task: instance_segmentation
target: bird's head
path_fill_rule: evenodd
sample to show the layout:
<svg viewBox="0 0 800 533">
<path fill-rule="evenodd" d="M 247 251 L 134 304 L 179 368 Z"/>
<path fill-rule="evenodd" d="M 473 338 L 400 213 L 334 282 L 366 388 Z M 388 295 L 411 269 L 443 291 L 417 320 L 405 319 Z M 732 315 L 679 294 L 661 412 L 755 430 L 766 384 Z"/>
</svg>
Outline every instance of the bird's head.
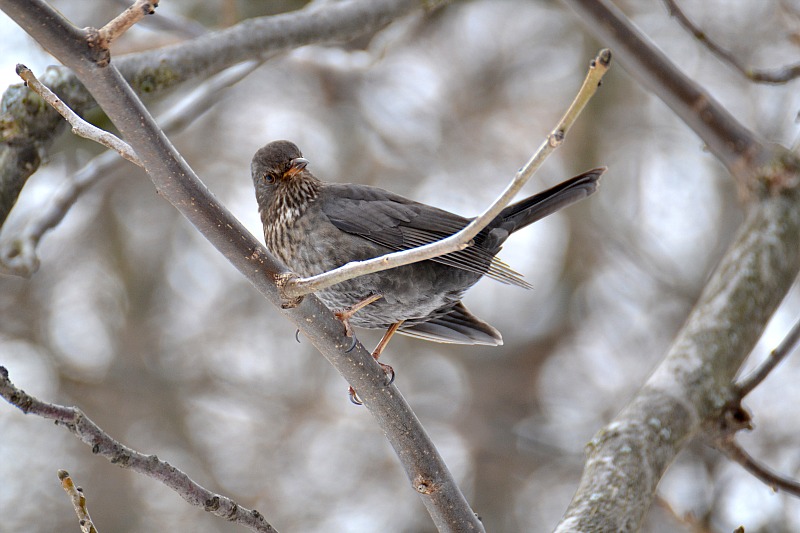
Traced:
<svg viewBox="0 0 800 533">
<path fill-rule="evenodd" d="M 260 213 L 265 226 L 284 225 L 290 224 L 306 210 L 316 199 L 322 184 L 306 168 L 309 162 L 303 158 L 299 148 L 292 142 L 283 140 L 271 142 L 257 151 L 251 163 L 251 172 Z"/>
<path fill-rule="evenodd" d="M 271 142 L 257 151 L 251 163 L 252 178 L 257 191 L 264 189 L 268 190 L 280 188 L 299 178 L 309 175 L 305 169 L 309 162 L 303 158 L 299 148 L 290 141 L 281 140 Z"/>
</svg>

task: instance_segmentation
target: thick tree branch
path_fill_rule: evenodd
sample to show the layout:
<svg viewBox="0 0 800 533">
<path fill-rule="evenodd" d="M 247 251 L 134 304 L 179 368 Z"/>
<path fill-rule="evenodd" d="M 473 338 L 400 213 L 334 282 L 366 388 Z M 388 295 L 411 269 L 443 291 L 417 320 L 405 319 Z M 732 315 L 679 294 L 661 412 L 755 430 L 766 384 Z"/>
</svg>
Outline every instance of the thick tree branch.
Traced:
<svg viewBox="0 0 800 533">
<path fill-rule="evenodd" d="M 113 64 L 104 64 L 102 54 L 97 58 L 84 41 L 71 41 L 71 46 L 62 45 L 62 35 L 75 33 L 73 28 L 56 12 L 39 0 L 0 0 L 0 6 L 19 24 L 61 61 L 73 70 L 139 156 L 160 194 L 177 208 L 261 293 L 278 307 L 281 302 L 275 283 L 287 270 L 258 243 L 252 236 L 203 185 L 157 126 L 147 110 Z M 394 448 L 408 476 L 440 531 L 483 531 L 483 526 L 472 511 L 432 442 L 394 385 L 386 386 L 383 370 L 361 345 L 348 353 L 351 339 L 345 336 L 343 326 L 317 298 L 309 296 L 297 307 L 282 311 L 301 330 L 359 394 Z M 411 9 L 411 2 L 358 2 L 364 11 L 383 13 L 379 20 L 389 22 L 384 10 L 391 6 L 394 12 Z M 48 24 L 38 24 L 37 16 L 47 17 Z M 320 23 L 311 23 L 311 32 Z"/>
<path fill-rule="evenodd" d="M 732 393 L 731 382 L 738 369 L 760 337 L 767 322 L 798 274 L 800 262 L 800 209 L 800 193 L 792 191 L 773 197 L 769 197 L 753 206 L 735 241 L 713 275 L 664 360 L 634 399 L 612 422 L 597 434 L 590 444 L 587 462 L 578 491 L 557 531 L 634 531 L 638 529 L 653 499 L 657 485 L 667 467 L 686 441 L 696 433 L 704 420 L 720 416 Z"/>
<path fill-rule="evenodd" d="M 431 0 L 349 0 L 312 7 L 295 12 L 247 20 L 229 28 L 178 44 L 146 52 L 115 57 L 115 65 L 139 94 L 162 92 L 190 79 L 210 76 L 238 63 L 254 59 L 259 60 L 303 45 L 346 41 L 382 28 L 397 18 L 424 7 L 431 9 L 442 2 Z M 3 95 L 0 122 L 0 225 L 4 223 L 25 182 L 39 167 L 42 155 L 57 136 L 64 132 L 64 125 L 57 113 L 45 106 L 22 85 L 10 86 Z M 42 30 L 60 32 L 60 43 L 51 43 L 50 52 L 57 57 L 68 54 L 71 47 L 76 46 L 97 62 L 109 61 L 109 55 L 96 55 L 103 50 L 97 29 L 89 36 L 85 30 L 72 27 L 65 29 L 46 21 L 52 11 L 37 5 L 26 6 L 25 15 L 43 21 Z M 63 67 L 52 67 L 39 79 L 54 91 L 75 112 L 81 115 L 97 104 L 72 71 Z M 0 7 L 15 19 L 19 14 L 20 2 L 8 0 L 0 3 Z M 87 37 L 91 37 L 92 47 L 87 47 Z M 76 57 L 76 61 L 83 62 L 87 60 Z"/>
<path fill-rule="evenodd" d="M 275 531 L 258 511 L 244 508 L 229 498 L 213 493 L 195 482 L 184 473 L 168 463 L 160 460 L 154 455 L 144 455 L 120 443 L 111 437 L 91 420 L 78 408 L 44 402 L 26 393 L 17 387 L 10 381 L 8 372 L 4 367 L 0 367 L 0 396 L 26 414 L 32 414 L 52 420 L 68 429 L 89 446 L 94 454 L 104 457 L 114 464 L 154 478 L 172 489 L 189 503 L 218 516 L 245 526 L 254 531 L 270 533 Z"/>
<path fill-rule="evenodd" d="M 613 46 L 619 60 L 632 76 L 660 97 L 691 127 L 735 177 L 750 190 L 754 202 L 732 245 L 721 261 L 664 360 L 629 405 L 591 441 L 582 481 L 557 531 L 637 531 L 652 502 L 658 482 L 680 448 L 708 421 L 723 417 L 731 398 L 738 396 L 732 380 L 800 271 L 800 191 L 800 161 L 782 147 L 767 147 L 700 88 L 680 72 L 676 66 L 648 40 L 608 0 L 564 0 L 587 21 L 587 26 L 607 45 Z"/>
</svg>

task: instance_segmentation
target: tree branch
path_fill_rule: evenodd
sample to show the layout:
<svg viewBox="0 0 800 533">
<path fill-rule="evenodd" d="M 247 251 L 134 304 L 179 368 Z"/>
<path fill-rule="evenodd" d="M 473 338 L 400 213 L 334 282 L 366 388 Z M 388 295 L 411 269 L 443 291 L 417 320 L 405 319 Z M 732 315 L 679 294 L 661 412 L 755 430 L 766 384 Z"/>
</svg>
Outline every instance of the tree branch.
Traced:
<svg viewBox="0 0 800 533">
<path fill-rule="evenodd" d="M 102 54 L 95 56 L 83 41 L 73 42 L 71 46 L 63 46 L 63 36 L 73 34 L 74 30 L 60 15 L 40 0 L 0 0 L 0 6 L 22 27 L 76 74 L 142 160 L 159 193 L 172 204 L 268 299 L 278 308 L 282 302 L 275 283 L 287 271 L 286 267 L 269 254 L 206 188 L 156 125 L 149 113 L 113 64 L 103 63 Z M 470 508 L 438 452 L 395 385 L 386 386 L 383 370 L 359 342 L 356 349 L 348 352 L 351 342 L 340 322 L 317 298 L 308 295 L 298 307 L 282 310 L 359 394 L 394 448 L 413 486 L 440 531 L 483 531 L 483 525 Z M 367 20 L 350 21 L 345 25 L 354 32 L 354 26 L 377 22 L 388 23 L 392 14 L 412 9 L 414 2 L 378 2 L 347 3 L 373 15 Z M 331 35 L 327 21 L 310 22 L 311 28 Z M 39 16 L 47 18 L 48 24 L 38 24 Z"/>
<path fill-rule="evenodd" d="M 775 84 L 783 84 L 800 76 L 800 63 L 775 69 L 759 69 L 747 66 L 741 62 L 737 56 L 719 45 L 687 17 L 674 0 L 663 0 L 670 15 L 677 20 L 680 25 L 690 33 L 713 54 L 739 72 L 749 80 L 760 83 Z"/>
<path fill-rule="evenodd" d="M 79 487 L 75 486 L 69 474 L 66 470 L 58 470 L 58 476 L 62 487 L 68 495 L 78 518 L 82 533 L 98 533 L 89 514 L 85 496 L 82 489 Z"/>
<path fill-rule="evenodd" d="M 83 192 L 92 186 L 100 179 L 112 173 L 123 161 L 117 152 L 109 150 L 92 159 L 83 167 L 72 175 L 67 176 L 59 189 L 51 199 L 39 210 L 34 213 L 18 234 L 7 236 L 0 230 L 0 273 L 25 277 L 29 277 L 38 270 L 39 264 L 37 249 L 45 233 L 58 225 Z M 220 101 L 220 93 L 235 84 L 254 71 L 261 63 L 257 61 L 250 61 L 231 68 L 211 78 L 196 89 L 160 116 L 158 122 L 166 133 L 172 134 L 182 131 Z M 101 129 L 104 134 L 112 135 Z"/>
<path fill-rule="evenodd" d="M 115 57 L 115 64 L 139 95 L 162 92 L 188 80 L 212 75 L 243 61 L 260 60 L 303 45 L 346 41 L 384 27 L 394 20 L 422 7 L 433 9 L 441 1 L 433 0 L 347 0 L 308 8 L 295 12 L 246 20 L 229 28 L 177 44 L 146 52 Z M 0 227 L 4 223 L 28 177 L 41 165 L 41 157 L 65 128 L 57 113 L 46 107 L 30 106 L 30 92 L 21 85 L 8 87 L 2 98 L 2 136 L 0 146 Z M 96 106 L 96 102 L 71 70 L 63 67 L 51 67 L 40 79 L 77 113 L 82 114 Z M 24 7 L 27 15 L 44 22 L 42 30 L 61 33 L 61 43 L 51 43 L 50 51 L 56 58 L 68 53 L 70 48 L 81 49 L 96 62 L 108 61 L 109 57 L 93 56 L 85 31 L 71 26 L 68 30 L 48 23 L 53 11 L 38 4 Z M 15 0 L 4 0 L 0 7 L 14 18 L 23 3 Z M 98 31 L 91 34 L 95 55 L 100 49 Z"/>
<path fill-rule="evenodd" d="M 44 402 L 17 388 L 10 380 L 6 369 L 0 365 L 0 396 L 26 414 L 32 414 L 55 421 L 57 425 L 63 425 L 91 448 L 92 453 L 104 457 L 112 463 L 156 479 L 172 489 L 189 503 L 228 520 L 245 526 L 254 531 L 270 533 L 276 532 L 258 511 L 246 509 L 229 498 L 213 493 L 195 482 L 184 473 L 168 463 L 160 460 L 154 455 L 144 455 L 120 443 L 111 437 L 91 420 L 78 408 Z"/>
<path fill-rule="evenodd" d="M 755 389 L 784 358 L 791 354 L 800 342 L 800 322 L 797 322 L 777 348 L 773 350 L 765 361 L 750 374 L 739 381 L 735 386 L 739 398 L 743 398 Z"/>
<path fill-rule="evenodd" d="M 72 132 L 77 135 L 94 141 L 116 152 L 124 158 L 140 167 L 144 166 L 129 145 L 114 135 L 85 121 L 56 96 L 51 90 L 41 83 L 25 65 L 17 64 L 16 71 L 29 87 L 69 122 L 72 127 Z"/>
<path fill-rule="evenodd" d="M 579 91 L 563 117 L 534 154 L 517 173 L 498 198 L 479 216 L 475 218 L 459 232 L 433 243 L 407 250 L 391 253 L 367 260 L 351 262 L 330 271 L 306 278 L 292 278 L 282 285 L 284 300 L 292 300 L 356 277 L 397 267 L 437 257 L 467 248 L 474 237 L 494 219 L 508 204 L 527 182 L 555 149 L 559 147 L 581 112 L 600 86 L 601 81 L 610 66 L 611 50 L 605 49 L 599 52 L 597 57 L 591 63 L 590 68 Z"/>
<path fill-rule="evenodd" d="M 767 164 L 773 156 L 756 134 L 746 128 L 705 91 L 690 79 L 662 52 L 644 35 L 636 29 L 619 9 L 608 0 L 562 0 L 586 22 L 586 26 L 600 41 L 614 50 L 621 64 L 635 80 L 661 99 L 693 130 L 734 177 L 748 190 L 755 189 L 757 184 L 747 181 L 753 177 L 749 170 Z"/>
<path fill-rule="evenodd" d="M 723 452 L 729 459 L 739 464 L 754 476 L 770 487 L 775 491 L 782 490 L 796 497 L 800 497 L 800 483 L 796 480 L 783 476 L 758 462 L 743 449 L 732 438 L 716 444 L 716 448 Z"/>
<path fill-rule="evenodd" d="M 658 482 L 680 448 L 708 421 L 722 417 L 731 397 L 736 394 L 731 382 L 800 270 L 800 211 L 797 207 L 800 200 L 800 161 L 781 147 L 767 147 L 700 88 L 688 79 L 607 0 L 564 0 L 587 22 L 587 26 L 606 44 L 614 48 L 619 60 L 632 76 L 661 98 L 691 127 L 735 177 L 750 190 L 755 201 L 735 239 L 718 266 L 663 361 L 635 397 L 610 424 L 597 433 L 589 445 L 587 460 L 579 488 L 556 531 L 637 531 L 652 502 Z"/>
<path fill-rule="evenodd" d="M 99 30 L 100 46 L 107 48 L 111 45 L 112 41 L 116 39 L 147 15 L 153 15 L 158 5 L 158 0 L 153 1 L 147 0 L 137 0 L 119 15 L 107 23 L 104 27 Z"/>
</svg>

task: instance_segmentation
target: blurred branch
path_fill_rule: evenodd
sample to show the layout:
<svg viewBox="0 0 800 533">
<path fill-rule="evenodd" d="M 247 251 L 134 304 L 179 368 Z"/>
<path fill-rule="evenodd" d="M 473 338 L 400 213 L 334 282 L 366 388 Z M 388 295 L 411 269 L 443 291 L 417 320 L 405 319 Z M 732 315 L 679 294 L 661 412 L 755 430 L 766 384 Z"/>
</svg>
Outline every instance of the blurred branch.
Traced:
<svg viewBox="0 0 800 533">
<path fill-rule="evenodd" d="M 341 42 L 381 29 L 397 18 L 424 7 L 430 9 L 440 2 L 433 0 L 350 0 L 326 4 L 290 13 L 246 20 L 234 26 L 181 43 L 146 52 L 115 57 L 115 65 L 139 94 L 162 92 L 190 79 L 210 76 L 243 61 L 265 58 L 305 44 Z M 4 223 L 25 182 L 40 166 L 43 154 L 64 130 L 60 118 L 49 108 L 32 105 L 30 92 L 20 84 L 5 90 L 0 107 L 4 110 L 0 122 L 0 227 Z M 28 6 L 21 0 L 2 0 L 0 8 L 16 19 L 22 9 L 35 20 L 43 20 L 43 29 L 61 34 L 60 42 L 51 42 L 49 50 L 57 58 L 71 49 L 81 50 L 99 64 L 108 60 L 108 53 L 103 57 L 97 56 L 98 51 L 107 49 L 99 45 L 98 29 L 85 30 L 70 26 L 68 30 L 48 21 L 50 10 L 43 8 L 40 2 Z M 96 102 L 71 70 L 63 67 L 50 67 L 40 79 L 77 113 L 82 114 L 96 106 Z"/>
<path fill-rule="evenodd" d="M 78 517 L 80 526 L 82 533 L 98 533 L 89 514 L 85 496 L 81 488 L 75 486 L 69 474 L 66 470 L 58 470 L 58 476 L 62 487 L 69 496 L 75 512 Z"/>
<path fill-rule="evenodd" d="M 587 459 L 580 486 L 556 531 L 637 531 L 653 500 L 657 484 L 681 447 L 708 421 L 723 417 L 729 398 L 735 396 L 734 377 L 800 270 L 800 190 L 800 163 L 791 153 L 779 146 L 766 146 L 683 73 L 641 33 L 608 0 L 563 0 L 587 22 L 587 26 L 605 44 L 611 46 L 631 75 L 664 101 L 690 126 L 724 165 L 752 194 L 754 201 L 733 242 L 707 284 L 665 358 L 634 398 L 610 424 L 598 432 L 588 447 Z"/>
<path fill-rule="evenodd" d="M 83 35 L 47 4 L 39 0 L 0 0 L 0 6 L 22 27 L 76 74 L 145 164 L 145 168 L 160 194 L 171 203 L 268 299 L 278 308 L 282 302 L 275 281 L 288 272 L 206 188 L 160 130 L 144 106 L 113 63 L 103 63 L 103 54 L 88 49 L 85 42 L 68 36 Z M 440 531 L 484 531 L 483 525 L 471 509 L 441 457 L 414 414 L 394 385 L 386 386 L 384 372 L 360 342 L 353 351 L 346 351 L 351 343 L 339 321 L 317 298 L 308 295 L 299 306 L 282 311 L 305 335 L 359 394 L 395 450 L 414 488 Z M 412 8 L 417 2 L 383 1 L 337 3 L 330 9 L 341 17 L 343 7 L 357 7 L 366 15 L 356 20 L 338 20 L 338 24 L 362 32 L 378 23 L 386 24 L 395 16 Z M 340 34 L 333 30 L 333 19 L 325 17 L 328 8 L 318 11 L 316 18 L 308 21 L 304 33 L 320 32 L 325 39 Z"/>
<path fill-rule="evenodd" d="M 29 277 L 38 270 L 39 262 L 37 251 L 40 242 L 45 233 L 59 224 L 83 192 L 92 186 L 100 179 L 110 174 L 124 162 L 115 151 L 107 151 L 92 159 L 83 167 L 75 173 L 67 176 L 57 193 L 44 205 L 43 209 L 35 211 L 18 234 L 9 236 L 0 240 L 0 273 Z M 221 101 L 219 93 L 239 82 L 261 65 L 261 61 L 250 61 L 232 67 L 209 79 L 165 112 L 158 121 L 164 131 L 171 134 L 182 131 L 217 103 Z M 0 236 L 5 236 L 0 229 Z"/>
<path fill-rule="evenodd" d="M 738 382 L 735 387 L 738 397 L 742 398 L 749 394 L 752 390 L 762 382 L 777 365 L 795 349 L 800 341 L 800 322 L 797 322 L 777 348 L 773 350 L 765 361 L 750 374 Z"/>
<path fill-rule="evenodd" d="M 127 160 L 139 166 L 143 166 L 141 162 L 128 144 L 112 134 L 85 121 L 65 104 L 49 89 L 39 81 L 25 65 L 17 64 L 16 69 L 17 73 L 29 87 L 68 121 L 72 127 L 72 132 L 77 135 L 94 141 L 114 151 Z"/>
<path fill-rule="evenodd" d="M 749 190 L 755 189 L 750 170 L 755 167 L 768 164 L 774 155 L 753 132 L 747 129 L 705 91 L 678 69 L 676 65 L 630 22 L 620 10 L 608 0 L 562 0 L 583 19 L 587 27 L 602 43 L 615 51 L 621 64 L 635 80 L 661 99 L 693 130 L 727 169 L 735 177 Z"/>
<path fill-rule="evenodd" d="M 712 445 L 733 461 L 741 465 L 750 473 L 776 491 L 781 490 L 800 498 L 800 482 L 777 473 L 758 462 L 743 449 L 735 440 L 736 433 L 743 429 L 752 430 L 751 416 L 741 405 L 742 399 L 764 380 L 775 367 L 788 355 L 792 352 L 800 340 L 800 322 L 797 322 L 780 344 L 760 366 L 750 374 L 732 387 L 732 396 L 720 417 L 709 420 L 705 427 L 705 435 Z"/>
<path fill-rule="evenodd" d="M 758 479 L 767 485 L 775 491 L 782 490 L 796 497 L 800 497 L 800 482 L 795 480 L 781 475 L 775 472 L 758 462 L 736 443 L 735 439 L 731 438 L 716 443 L 715 447 L 725 454 L 729 459 L 739 464 Z"/>
<path fill-rule="evenodd" d="M 777 84 L 783 84 L 800 76 L 800 63 L 775 69 L 758 69 L 747 66 L 739 60 L 738 56 L 723 48 L 714 41 L 701 29 L 688 18 L 674 0 L 663 0 L 670 15 L 676 19 L 680 25 L 690 33 L 714 55 L 752 81 L 760 83 Z"/>
<path fill-rule="evenodd" d="M 92 449 L 92 453 L 104 457 L 114 464 L 154 478 L 172 489 L 190 504 L 201 508 L 217 516 L 244 526 L 254 531 L 270 533 L 275 531 L 258 511 L 246 509 L 229 498 L 214 493 L 200 486 L 181 471 L 153 455 L 144 455 L 120 443 L 112 438 L 91 420 L 78 408 L 43 402 L 19 389 L 10 381 L 7 370 L 0 365 L 0 396 L 26 414 L 32 414 L 52 420 L 68 429 Z"/>
<path fill-rule="evenodd" d="M 559 147 L 581 112 L 598 89 L 611 61 L 611 51 L 603 48 L 591 62 L 589 70 L 580 89 L 563 117 L 533 155 L 517 173 L 498 198 L 479 216 L 473 219 L 468 225 L 458 232 L 446 238 L 426 245 L 403 251 L 391 253 L 367 260 L 351 262 L 330 271 L 306 278 L 291 278 L 281 287 L 286 300 L 292 300 L 356 277 L 393 268 L 437 257 L 467 248 L 475 236 L 484 228 L 502 211 L 533 175 L 555 149 Z"/>
</svg>

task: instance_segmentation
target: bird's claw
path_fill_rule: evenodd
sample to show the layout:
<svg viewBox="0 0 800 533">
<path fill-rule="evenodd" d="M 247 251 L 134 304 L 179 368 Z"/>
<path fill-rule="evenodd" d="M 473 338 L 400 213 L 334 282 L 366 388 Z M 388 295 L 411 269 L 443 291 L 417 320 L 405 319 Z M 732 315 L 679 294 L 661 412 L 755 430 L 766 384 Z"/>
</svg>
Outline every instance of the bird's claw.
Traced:
<svg viewBox="0 0 800 533">
<path fill-rule="evenodd" d="M 388 386 L 394 382 L 396 375 L 393 369 L 390 365 L 378 362 L 388 379 L 385 385 Z"/>
<path fill-rule="evenodd" d="M 353 387 L 351 385 L 348 392 L 350 400 L 353 404 L 358 406 L 363 405 L 363 401 L 362 401 Z"/>
<path fill-rule="evenodd" d="M 351 344 L 345 351 L 345 353 L 349 353 L 354 349 L 357 344 L 358 341 L 354 334 L 351 337 Z"/>
<path fill-rule="evenodd" d="M 384 386 L 389 386 L 394 382 L 396 375 L 392 367 L 389 365 L 376 361 L 384 372 L 388 379 Z M 355 389 L 350 385 L 348 392 L 349 398 L 351 402 L 355 405 L 363 405 L 363 402 L 358 395 Z"/>
</svg>

